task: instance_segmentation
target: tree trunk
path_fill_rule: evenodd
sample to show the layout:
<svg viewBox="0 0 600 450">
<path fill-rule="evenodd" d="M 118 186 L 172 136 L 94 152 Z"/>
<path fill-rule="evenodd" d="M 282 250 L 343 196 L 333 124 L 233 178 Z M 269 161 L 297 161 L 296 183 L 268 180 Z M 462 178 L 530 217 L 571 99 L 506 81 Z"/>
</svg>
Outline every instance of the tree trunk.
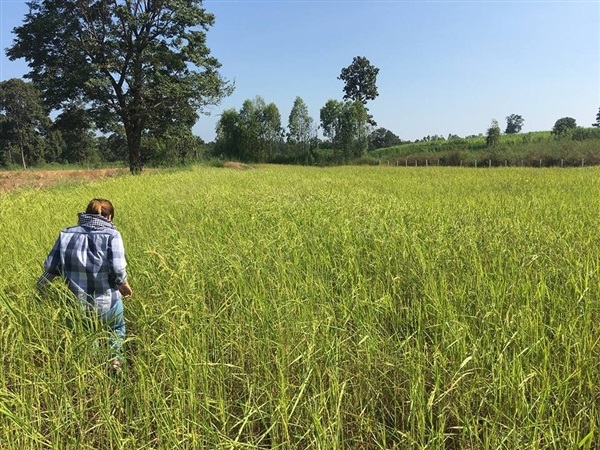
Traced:
<svg viewBox="0 0 600 450">
<path fill-rule="evenodd" d="M 27 169 L 27 167 L 25 159 L 24 151 L 23 138 L 22 133 L 19 134 L 20 141 L 20 145 L 21 153 L 23 168 L 26 169 Z"/>
<path fill-rule="evenodd" d="M 144 128 L 144 108 L 142 98 L 143 75 L 141 59 L 137 58 L 133 64 L 134 79 L 131 91 L 132 98 L 126 120 L 124 117 L 124 123 L 128 147 L 130 170 L 133 175 L 141 174 L 143 169 L 143 162 L 141 156 L 141 147 L 142 135 Z"/>
<path fill-rule="evenodd" d="M 130 170 L 132 174 L 136 175 L 142 173 L 143 169 L 143 163 L 141 157 L 141 141 L 142 131 L 141 127 L 137 127 L 133 126 L 128 130 L 126 129 L 128 149 Z"/>
</svg>

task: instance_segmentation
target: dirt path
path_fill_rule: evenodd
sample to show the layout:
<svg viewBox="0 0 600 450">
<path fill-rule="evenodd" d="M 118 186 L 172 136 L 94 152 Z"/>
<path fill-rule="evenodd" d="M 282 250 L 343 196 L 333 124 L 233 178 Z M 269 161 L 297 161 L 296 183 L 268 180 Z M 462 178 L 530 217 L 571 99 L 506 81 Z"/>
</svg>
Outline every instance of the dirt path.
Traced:
<svg viewBox="0 0 600 450">
<path fill-rule="evenodd" d="M 125 174 L 129 172 L 129 169 L 118 169 L 79 170 L 62 170 L 18 171 L 0 171 L 0 191 L 5 191 L 23 187 L 44 187 L 54 185 L 63 182 L 76 182 L 93 181 Z"/>
</svg>

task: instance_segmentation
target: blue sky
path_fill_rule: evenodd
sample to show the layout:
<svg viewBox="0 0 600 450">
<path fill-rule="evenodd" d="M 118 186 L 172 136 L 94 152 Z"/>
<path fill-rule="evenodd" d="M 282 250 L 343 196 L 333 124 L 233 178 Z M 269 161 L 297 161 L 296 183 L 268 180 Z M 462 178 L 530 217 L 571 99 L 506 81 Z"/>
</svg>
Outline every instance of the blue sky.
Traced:
<svg viewBox="0 0 600 450">
<path fill-rule="evenodd" d="M 337 78 L 342 68 L 349 65 L 355 56 L 365 56 L 380 70 L 377 83 L 380 96 L 367 104 L 377 123 L 403 138 L 412 140 L 435 134 L 446 136 L 451 133 L 463 136 L 485 132 L 492 119 L 497 119 L 504 130 L 506 116 L 515 113 L 525 118 L 523 131 L 550 130 L 557 119 L 567 116 L 574 117 L 580 126 L 590 126 L 600 107 L 600 1 L 308 1 L 206 0 L 203 6 L 217 17 L 215 25 L 208 33 L 208 46 L 222 64 L 221 74 L 236 83 L 235 92 L 218 106 L 209 108 L 210 116 L 202 116 L 193 130 L 206 141 L 214 140 L 216 124 L 223 109 L 241 107 L 243 101 L 259 95 L 278 106 L 285 126 L 296 95 L 303 98 L 313 119 L 318 122 L 320 108 L 330 99 L 343 99 L 343 83 Z M 12 43 L 11 29 L 20 24 L 28 8 L 24 1 L 0 0 L 0 46 L 3 50 Z M 20 77 L 28 70 L 24 61 L 9 62 L 3 51 L 0 60 L 0 80 Z"/>
</svg>

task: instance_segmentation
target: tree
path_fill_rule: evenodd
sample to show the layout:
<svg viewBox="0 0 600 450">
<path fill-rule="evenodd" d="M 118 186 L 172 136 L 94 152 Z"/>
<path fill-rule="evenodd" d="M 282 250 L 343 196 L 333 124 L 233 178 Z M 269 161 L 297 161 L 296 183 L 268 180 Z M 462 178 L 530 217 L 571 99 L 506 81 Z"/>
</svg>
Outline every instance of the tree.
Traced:
<svg viewBox="0 0 600 450">
<path fill-rule="evenodd" d="M 313 119 L 309 116 L 308 109 L 301 97 L 296 97 L 288 119 L 288 126 L 287 143 L 293 149 L 291 150 L 306 162 L 310 162 L 314 155 L 311 154 L 311 140 L 314 136 Z"/>
<path fill-rule="evenodd" d="M 343 98 L 346 100 L 359 101 L 364 105 L 369 100 L 375 99 L 378 95 L 376 80 L 379 69 L 372 65 L 367 58 L 359 56 L 353 58 L 353 62 L 347 67 L 342 69 L 338 79 L 345 82 L 344 90 L 345 94 Z"/>
<path fill-rule="evenodd" d="M 520 132 L 524 123 L 524 119 L 519 115 L 515 114 L 512 114 L 506 117 L 507 124 L 505 132 L 507 134 L 515 134 Z"/>
<path fill-rule="evenodd" d="M 377 77 L 379 69 L 372 65 L 366 57 L 358 56 L 353 58 L 352 62 L 349 66 L 342 69 L 338 79 L 342 80 L 345 84 L 344 89 L 344 100 L 357 101 L 365 105 L 368 100 L 372 100 L 379 96 L 376 84 Z M 369 114 L 367 117 L 368 121 L 371 125 L 376 126 L 376 123 Z"/>
<path fill-rule="evenodd" d="M 47 133 L 51 122 L 42 103 L 40 91 L 31 83 L 25 82 L 20 79 L 14 78 L 0 83 L 0 141 L 5 154 L 1 157 L 5 165 L 19 162 L 25 168 L 34 164 L 45 156 L 45 144 L 43 138 Z"/>
<path fill-rule="evenodd" d="M 241 155 L 242 145 L 242 140 L 239 114 L 234 108 L 230 108 L 223 111 L 216 127 L 216 135 L 214 152 L 216 155 L 231 159 L 237 159 L 242 160 L 246 159 Z"/>
<path fill-rule="evenodd" d="M 551 133 L 558 137 L 562 137 L 566 136 L 570 134 L 571 130 L 577 127 L 575 119 L 570 117 L 564 117 L 557 120 L 554 125 Z"/>
<path fill-rule="evenodd" d="M 221 155 L 235 158 L 245 162 L 265 162 L 271 160 L 282 143 L 283 135 L 279 110 L 274 103 L 267 104 L 262 97 L 258 96 L 253 100 L 247 99 L 238 113 L 233 108 L 223 112 L 217 126 L 216 152 Z"/>
<path fill-rule="evenodd" d="M 497 145 L 500 139 L 500 135 L 501 133 L 499 125 L 497 120 L 493 119 L 490 126 L 487 131 L 486 140 L 486 145 L 490 147 Z"/>
<path fill-rule="evenodd" d="M 385 148 L 400 145 L 402 141 L 399 137 L 389 130 L 382 128 L 378 128 L 372 132 L 369 136 L 369 148 L 372 149 Z"/>
<path fill-rule="evenodd" d="M 97 149 L 95 137 L 93 131 L 93 125 L 89 113 L 82 107 L 72 105 L 65 109 L 56 119 L 54 123 L 53 129 L 61 133 L 63 141 L 63 146 L 60 158 L 61 162 L 76 163 L 88 162 Z"/>
<path fill-rule="evenodd" d="M 207 105 L 217 103 L 232 91 L 232 86 L 218 74 L 219 62 L 211 56 L 206 44 L 206 32 L 214 22 L 214 16 L 203 9 L 201 0 L 164 1 L 159 0 L 33 0 L 29 4 L 30 10 L 21 26 L 14 29 L 17 38 L 7 52 L 10 59 L 25 58 L 32 70 L 26 76 L 42 88 L 46 103 L 53 109 L 61 109 L 70 103 L 80 101 L 88 105 L 96 123 L 101 129 L 118 121 L 123 125 L 126 135 L 131 173 L 141 173 L 143 166 L 141 143 L 144 132 L 165 122 L 176 123 L 198 119 L 197 112 Z"/>
<path fill-rule="evenodd" d="M 358 157 L 363 155 L 367 148 L 368 143 L 367 139 L 368 121 L 368 117 L 366 109 L 362 103 L 358 101 L 350 102 L 340 102 L 336 100 L 329 100 L 326 104 L 320 111 L 321 126 L 325 136 L 331 139 L 336 157 L 340 162 L 345 161 L 352 157 Z"/>
<path fill-rule="evenodd" d="M 600 107 L 599 110 L 596 116 L 596 122 L 591 125 L 594 127 L 600 127 Z"/>
</svg>

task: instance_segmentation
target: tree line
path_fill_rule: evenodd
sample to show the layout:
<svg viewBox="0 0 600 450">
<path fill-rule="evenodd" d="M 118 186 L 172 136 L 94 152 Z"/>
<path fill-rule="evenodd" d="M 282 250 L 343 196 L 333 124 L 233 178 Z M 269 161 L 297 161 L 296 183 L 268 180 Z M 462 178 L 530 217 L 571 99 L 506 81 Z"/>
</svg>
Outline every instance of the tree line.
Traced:
<svg viewBox="0 0 600 450">
<path fill-rule="evenodd" d="M 251 162 L 344 163 L 363 156 L 370 150 L 406 143 L 390 131 L 377 126 L 367 107 L 367 102 L 378 97 L 376 80 L 379 70 L 363 56 L 358 56 L 337 76 L 344 84 L 344 100 L 329 99 L 320 110 L 318 125 L 310 116 L 302 98 L 296 98 L 285 129 L 277 106 L 259 97 L 245 101 L 241 108 L 225 110 L 217 123 L 216 141 L 209 146 L 191 132 L 205 106 L 218 104 L 222 98 L 232 93 L 235 86 L 219 74 L 220 63 L 206 46 L 206 34 L 216 19 L 202 7 L 202 1 L 166 2 L 154 0 L 118 0 L 107 2 L 84 0 L 31 0 L 22 24 L 13 30 L 16 39 L 6 52 L 10 60 L 25 59 L 30 68 L 24 80 L 12 79 L 0 83 L 0 165 L 28 167 L 43 162 L 80 163 L 127 161 L 132 173 L 140 173 L 146 164 L 172 164 L 211 155 Z M 557 136 L 584 135 L 570 117 L 555 125 Z M 514 114 L 507 117 L 506 134 L 519 133 L 524 118 Z M 493 123 L 487 133 L 489 146 L 497 145 L 501 135 L 498 123 Z M 445 139 L 439 136 L 426 136 L 423 141 Z M 600 111 L 594 125 L 600 125 Z M 324 138 L 319 140 L 319 128 Z"/>
</svg>

